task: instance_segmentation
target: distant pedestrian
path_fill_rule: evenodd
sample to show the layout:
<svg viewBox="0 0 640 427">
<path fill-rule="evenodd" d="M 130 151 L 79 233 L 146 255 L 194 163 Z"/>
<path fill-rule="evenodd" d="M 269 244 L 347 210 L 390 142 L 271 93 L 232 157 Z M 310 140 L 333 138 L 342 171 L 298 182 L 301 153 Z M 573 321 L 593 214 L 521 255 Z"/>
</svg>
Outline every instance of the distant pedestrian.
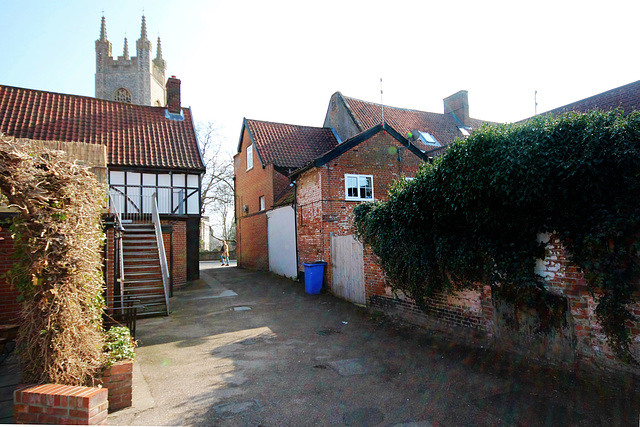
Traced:
<svg viewBox="0 0 640 427">
<path fill-rule="evenodd" d="M 222 250 L 221 255 L 221 260 L 223 265 L 229 266 L 229 248 L 227 243 L 226 240 L 223 240 Z M 226 260 L 226 265 L 225 263 Z"/>
</svg>

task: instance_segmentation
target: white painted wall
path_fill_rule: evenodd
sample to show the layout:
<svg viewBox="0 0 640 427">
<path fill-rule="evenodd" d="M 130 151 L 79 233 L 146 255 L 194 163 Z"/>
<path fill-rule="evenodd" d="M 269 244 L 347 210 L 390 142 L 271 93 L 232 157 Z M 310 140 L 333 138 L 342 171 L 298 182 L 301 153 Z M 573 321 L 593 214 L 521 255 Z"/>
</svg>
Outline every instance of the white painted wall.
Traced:
<svg viewBox="0 0 640 427">
<path fill-rule="evenodd" d="M 295 213 L 293 207 L 289 206 L 285 206 L 267 212 L 268 230 L 268 248 L 270 271 L 286 277 L 293 278 L 297 278 L 296 238 L 295 233 Z"/>
</svg>

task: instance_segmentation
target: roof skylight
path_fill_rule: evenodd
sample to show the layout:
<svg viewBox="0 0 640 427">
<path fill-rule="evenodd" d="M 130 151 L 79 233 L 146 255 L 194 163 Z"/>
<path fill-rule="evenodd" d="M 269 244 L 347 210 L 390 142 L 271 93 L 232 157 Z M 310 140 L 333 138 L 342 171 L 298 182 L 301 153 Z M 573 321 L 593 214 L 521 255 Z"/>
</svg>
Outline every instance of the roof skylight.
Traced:
<svg viewBox="0 0 640 427">
<path fill-rule="evenodd" d="M 439 146 L 437 147 L 441 146 L 441 145 L 433 135 L 427 132 L 425 132 L 419 131 L 419 139 L 426 145 Z"/>
</svg>

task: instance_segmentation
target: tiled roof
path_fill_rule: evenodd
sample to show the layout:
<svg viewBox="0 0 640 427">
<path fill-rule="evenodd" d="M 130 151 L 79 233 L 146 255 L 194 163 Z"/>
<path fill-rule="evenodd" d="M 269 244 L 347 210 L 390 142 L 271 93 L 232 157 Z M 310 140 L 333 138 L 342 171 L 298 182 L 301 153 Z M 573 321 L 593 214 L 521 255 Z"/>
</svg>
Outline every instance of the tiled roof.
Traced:
<svg viewBox="0 0 640 427">
<path fill-rule="evenodd" d="M 18 138 L 57 141 L 71 141 L 106 145 L 109 166 L 121 166 L 182 169 L 205 171 L 197 142 L 190 109 L 183 107 L 184 121 L 178 121 L 165 118 L 165 108 L 127 104 L 88 97 L 55 93 L 0 85 L 0 132 Z"/>
<path fill-rule="evenodd" d="M 388 124 L 402 135 L 406 137 L 408 133 L 417 130 L 432 134 L 441 145 L 447 146 L 456 138 L 460 138 L 464 136 L 460 129 L 461 124 L 448 114 L 433 113 L 387 106 L 384 105 L 384 122 Z M 381 105 L 349 97 L 342 95 L 343 99 L 353 113 L 362 131 L 369 129 L 382 122 L 382 112 Z M 470 119 L 472 129 L 488 122 L 476 119 Z M 437 147 L 426 145 L 418 148 L 424 150 L 432 150 Z"/>
<path fill-rule="evenodd" d="M 338 141 L 331 128 L 321 128 L 269 122 L 245 119 L 244 128 L 248 130 L 263 165 L 270 164 L 284 168 L 298 168 L 337 146 Z"/>
<path fill-rule="evenodd" d="M 625 113 L 640 109 L 640 80 L 596 95 L 549 111 L 542 114 L 552 114 L 556 115 L 571 111 L 585 113 L 592 110 L 598 110 L 607 111 L 619 108 L 623 109 Z"/>
</svg>

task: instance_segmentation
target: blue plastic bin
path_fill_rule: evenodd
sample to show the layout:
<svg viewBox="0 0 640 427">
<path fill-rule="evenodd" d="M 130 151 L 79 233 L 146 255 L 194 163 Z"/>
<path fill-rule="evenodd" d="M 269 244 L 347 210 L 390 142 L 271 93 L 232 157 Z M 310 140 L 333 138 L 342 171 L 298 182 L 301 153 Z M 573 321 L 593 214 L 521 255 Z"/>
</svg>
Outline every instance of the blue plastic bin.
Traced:
<svg viewBox="0 0 640 427">
<path fill-rule="evenodd" d="M 301 263 L 305 268 L 305 292 L 312 295 L 315 294 L 319 294 L 322 288 L 323 283 L 324 267 L 327 263 L 319 261 L 312 263 Z"/>
</svg>

